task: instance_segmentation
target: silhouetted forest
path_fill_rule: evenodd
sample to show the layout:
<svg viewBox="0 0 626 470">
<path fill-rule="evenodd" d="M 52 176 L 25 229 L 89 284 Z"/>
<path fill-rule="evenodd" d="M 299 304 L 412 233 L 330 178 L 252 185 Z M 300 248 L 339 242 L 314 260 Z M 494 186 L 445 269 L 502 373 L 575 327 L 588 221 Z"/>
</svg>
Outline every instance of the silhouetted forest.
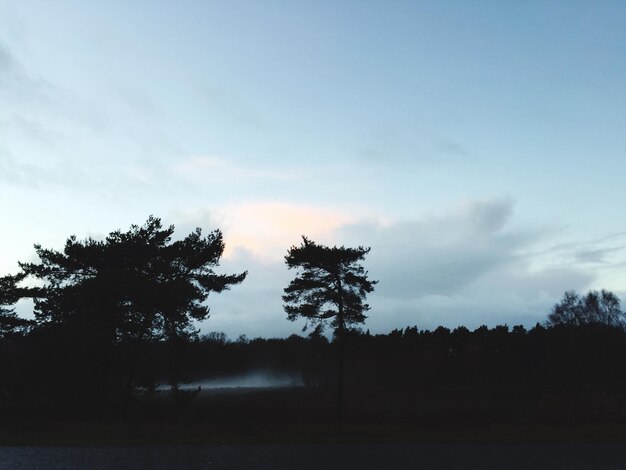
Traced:
<svg viewBox="0 0 626 470">
<path fill-rule="evenodd" d="M 133 426 L 126 437 L 115 432 L 111 439 L 124 442 L 148 434 L 136 431 L 137 422 L 166 439 L 240 439 L 242 435 L 254 440 L 273 434 L 327 436 L 322 429 L 335 421 L 338 343 L 315 333 L 307 337 L 295 336 L 282 339 L 227 339 L 218 332 L 186 341 L 182 348 L 161 340 L 148 341 L 134 351 L 134 369 L 127 368 L 131 351 L 125 343 L 116 345 L 112 353 L 110 397 L 106 406 L 101 402 L 99 375 L 91 345 L 44 328 L 25 335 L 6 336 L 0 343 L 2 374 L 0 409 L 0 421 L 5 432 L 0 439 L 12 442 L 12 429 L 22 429 L 22 442 L 36 430 L 45 442 L 68 424 L 54 424 L 89 420 L 99 429 L 103 419 L 128 422 Z M 400 435 L 466 427 L 619 426 L 626 424 L 626 332 L 620 327 L 595 325 L 546 327 L 538 325 L 527 331 L 522 326 L 450 330 L 442 327 L 429 331 L 410 327 L 376 335 L 352 330 L 347 336 L 344 347 L 345 362 L 344 423 L 366 427 L 368 437 L 401 426 Z M 206 381 L 252 374 L 291 378 L 276 388 L 220 389 L 201 388 Z M 170 387 L 173 376 L 181 381 L 182 388 Z M 83 440 L 81 426 L 72 439 Z"/>
<path fill-rule="evenodd" d="M 620 328 L 602 325 L 545 327 L 539 324 L 528 331 L 521 326 L 480 327 L 473 331 L 461 326 L 453 330 L 441 327 L 431 331 L 410 327 L 377 335 L 351 330 L 346 341 L 346 381 L 351 386 L 428 388 L 458 386 L 512 388 L 539 387 L 562 392 L 617 391 L 626 386 L 626 332 Z M 149 392 L 159 383 L 169 385 L 176 376 L 178 384 L 261 371 L 298 378 L 298 384 L 313 387 L 331 386 L 335 384 L 337 344 L 320 335 L 294 336 L 283 339 L 246 339 L 228 340 L 221 334 L 209 334 L 190 341 L 177 348 L 165 341 L 146 342 L 134 351 L 134 373 L 127 369 L 130 348 L 121 343 L 113 349 L 112 384 L 119 399 L 128 391 L 132 399 Z M 92 345 L 52 329 L 35 329 L 30 334 L 5 336 L 0 342 L 3 373 L 1 386 L 3 404 L 25 400 L 50 400 L 73 407 L 94 405 L 99 389 L 97 378 L 100 373 L 93 360 Z"/>
<path fill-rule="evenodd" d="M 207 295 L 241 283 L 247 274 L 221 275 L 213 273 L 225 248 L 219 230 L 204 237 L 199 229 L 181 240 L 172 242 L 173 227 L 163 228 L 159 219 L 150 217 L 144 226 L 113 232 L 104 241 L 68 239 L 62 252 L 35 246 L 40 262 L 21 264 L 21 273 L 0 278 L 0 417 L 7 430 L 21 422 L 97 419 L 166 420 L 179 426 L 184 422 L 201 434 L 209 422 L 215 434 L 253 429 L 261 425 L 314 427 L 342 416 L 350 422 L 381 426 L 390 424 L 421 428 L 445 425 L 537 425 L 626 424 L 626 329 L 619 299 L 611 291 L 591 292 L 582 296 L 570 290 L 546 315 L 546 321 L 528 330 L 521 325 L 488 327 L 423 330 L 415 326 L 375 335 L 362 328 L 368 306 L 363 301 L 374 285 L 360 263 L 370 248 L 323 247 L 304 238 L 301 247 L 292 247 L 286 258 L 289 267 L 305 267 L 284 291 L 288 319 L 305 318 L 314 323 L 309 335 L 275 339 L 230 339 L 218 332 L 202 335 L 192 327 L 192 321 L 208 318 Z M 238 390 L 215 392 L 203 384 L 249 375 L 283 378 L 279 386 L 252 385 L 246 394 Z M 11 308 L 20 298 L 34 298 L 35 320 L 23 320 Z M 332 335 L 325 337 L 322 327 L 328 320 Z M 25 287 L 24 280 L 29 276 L 39 281 Z M 335 414 L 337 390 L 340 406 Z"/>
</svg>

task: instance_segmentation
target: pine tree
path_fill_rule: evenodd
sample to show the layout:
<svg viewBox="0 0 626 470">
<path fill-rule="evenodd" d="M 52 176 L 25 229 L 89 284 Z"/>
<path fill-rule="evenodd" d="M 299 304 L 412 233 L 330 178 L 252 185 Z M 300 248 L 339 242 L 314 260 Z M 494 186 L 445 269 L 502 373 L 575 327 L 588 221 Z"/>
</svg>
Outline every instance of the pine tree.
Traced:
<svg viewBox="0 0 626 470">
<path fill-rule="evenodd" d="M 211 292 L 221 292 L 244 280 L 247 273 L 223 275 L 214 272 L 223 253 L 224 245 L 221 232 L 216 230 L 203 237 L 199 228 L 181 240 L 172 241 L 174 226 L 163 228 L 159 218 L 151 216 L 143 226 L 132 225 L 126 233 L 118 230 L 111 233 L 103 240 L 69 238 L 62 252 L 35 246 L 40 263 L 20 263 L 24 273 L 38 280 L 42 285 L 39 298 L 35 299 L 35 316 L 39 327 L 49 327 L 88 349 L 98 358 L 93 370 L 102 374 L 100 381 L 106 399 L 110 393 L 113 371 L 112 359 L 114 346 L 122 344 L 126 355 L 118 366 L 126 369 L 123 380 L 118 377 L 129 391 L 132 385 L 133 369 L 139 346 L 146 341 L 167 339 L 173 343 L 179 343 L 195 336 L 194 322 L 209 318 L 209 309 L 204 303 Z"/>
<path fill-rule="evenodd" d="M 337 416 L 340 420 L 343 412 L 344 366 L 344 353 L 346 332 L 348 328 L 363 323 L 367 317 L 363 314 L 371 308 L 365 302 L 366 294 L 373 292 L 376 281 L 368 281 L 367 272 L 360 263 L 369 252 L 370 248 L 359 247 L 353 248 L 319 245 L 303 236 L 301 246 L 291 246 L 285 258 L 286 263 L 289 269 L 301 270 L 284 290 L 283 300 L 288 319 L 294 321 L 300 318 L 304 318 L 316 327 L 322 327 L 329 322 L 333 329 L 339 352 Z"/>
</svg>

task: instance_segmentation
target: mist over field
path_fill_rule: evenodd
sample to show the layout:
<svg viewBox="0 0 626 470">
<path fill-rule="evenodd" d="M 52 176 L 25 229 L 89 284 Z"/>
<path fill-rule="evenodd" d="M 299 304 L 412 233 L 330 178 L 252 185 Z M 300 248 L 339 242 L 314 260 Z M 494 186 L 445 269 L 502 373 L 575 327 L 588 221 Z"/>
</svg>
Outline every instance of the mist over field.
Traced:
<svg viewBox="0 0 626 470">
<path fill-rule="evenodd" d="M 282 373 L 262 370 L 258 370 L 236 375 L 217 377 L 211 377 L 181 384 L 180 388 L 184 390 L 195 390 L 199 387 L 203 390 L 233 389 L 242 388 L 282 388 L 301 387 L 305 385 L 301 375 L 297 374 L 290 375 Z"/>
</svg>

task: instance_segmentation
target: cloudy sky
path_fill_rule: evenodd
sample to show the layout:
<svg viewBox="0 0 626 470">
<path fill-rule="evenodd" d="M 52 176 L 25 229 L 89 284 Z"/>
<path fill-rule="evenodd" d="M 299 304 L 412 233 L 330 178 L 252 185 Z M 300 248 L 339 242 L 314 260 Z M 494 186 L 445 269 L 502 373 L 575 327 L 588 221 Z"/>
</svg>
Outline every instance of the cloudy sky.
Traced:
<svg viewBox="0 0 626 470">
<path fill-rule="evenodd" d="M 142 223 L 151 213 L 176 226 L 181 237 L 198 225 L 205 230 L 223 229 L 227 249 L 221 271 L 250 270 L 246 283 L 211 299 L 212 316 L 201 329 L 253 336 L 281 336 L 300 332 L 303 324 L 286 321 L 280 295 L 292 276 L 282 262 L 287 249 L 304 234 L 321 243 L 372 246 L 366 265 L 372 278 L 379 280 L 366 327 L 378 333 L 405 326 L 532 324 L 541 320 L 566 289 L 608 288 L 626 298 L 626 3 L 622 1 L 448 1 L 253 1 L 0 1 L 0 275 L 17 271 L 17 261 L 32 260 L 34 242 L 59 250 L 69 235 L 100 237 L 113 230 Z"/>
</svg>

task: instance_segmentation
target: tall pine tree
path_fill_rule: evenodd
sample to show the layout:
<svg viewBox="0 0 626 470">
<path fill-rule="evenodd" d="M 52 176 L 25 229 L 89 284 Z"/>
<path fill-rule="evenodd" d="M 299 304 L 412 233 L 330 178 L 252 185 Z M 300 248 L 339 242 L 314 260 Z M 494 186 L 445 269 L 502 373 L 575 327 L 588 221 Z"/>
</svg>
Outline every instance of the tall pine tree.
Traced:
<svg viewBox="0 0 626 470">
<path fill-rule="evenodd" d="M 365 299 L 367 294 L 373 292 L 376 281 L 369 281 L 367 272 L 360 263 L 371 248 L 329 247 L 317 244 L 303 236 L 301 246 L 291 246 L 285 258 L 288 269 L 298 269 L 299 273 L 284 290 L 283 300 L 288 319 L 293 321 L 302 317 L 317 327 L 322 327 L 329 322 L 333 329 L 338 347 L 338 377 L 337 418 L 341 419 L 343 412 L 344 378 L 344 355 L 346 331 L 349 327 L 363 323 L 366 318 L 364 313 L 370 308 Z"/>
</svg>

